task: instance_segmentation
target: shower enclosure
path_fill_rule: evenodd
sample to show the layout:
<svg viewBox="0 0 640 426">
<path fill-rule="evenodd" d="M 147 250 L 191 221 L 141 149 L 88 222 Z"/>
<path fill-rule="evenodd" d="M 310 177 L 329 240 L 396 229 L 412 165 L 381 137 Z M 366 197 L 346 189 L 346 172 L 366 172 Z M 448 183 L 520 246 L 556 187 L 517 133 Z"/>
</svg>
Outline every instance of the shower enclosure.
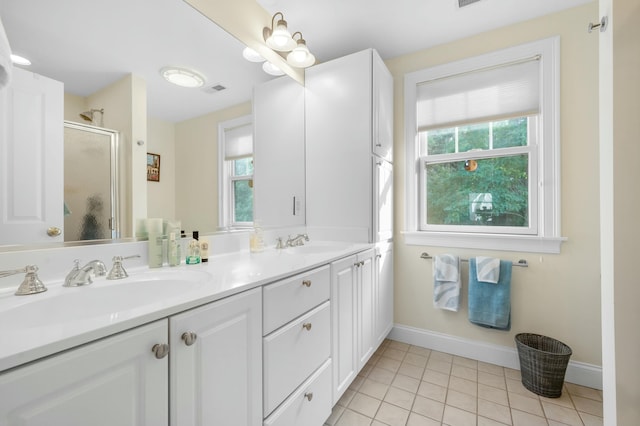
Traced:
<svg viewBox="0 0 640 426">
<path fill-rule="evenodd" d="M 111 130 L 73 122 L 64 121 L 64 241 L 110 239 L 119 237 L 118 196 L 118 132 Z"/>
</svg>

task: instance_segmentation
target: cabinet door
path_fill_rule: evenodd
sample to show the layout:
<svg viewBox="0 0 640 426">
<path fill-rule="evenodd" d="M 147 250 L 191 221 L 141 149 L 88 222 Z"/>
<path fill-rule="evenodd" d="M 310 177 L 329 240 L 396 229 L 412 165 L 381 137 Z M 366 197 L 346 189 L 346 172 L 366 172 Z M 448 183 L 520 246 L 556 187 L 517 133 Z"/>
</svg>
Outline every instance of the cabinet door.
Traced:
<svg viewBox="0 0 640 426">
<path fill-rule="evenodd" d="M 393 247 L 392 243 L 379 243 L 376 248 L 375 268 L 376 272 L 376 309 L 375 316 L 376 320 L 375 331 L 375 344 L 377 348 L 390 332 L 393 325 L 394 293 L 393 282 Z"/>
<path fill-rule="evenodd" d="M 63 212 L 63 83 L 14 67 L 13 82 L 5 89 L 0 91 L 0 189 L 0 245 L 46 242 L 63 242 Z M 59 235 L 48 233 L 49 227 L 60 229 Z"/>
<path fill-rule="evenodd" d="M 358 330 L 358 371 L 364 366 L 374 352 L 374 250 L 370 249 L 357 255 L 357 278 L 358 322 L 357 326 Z"/>
<path fill-rule="evenodd" d="M 152 351 L 154 344 L 167 344 L 167 321 L 161 320 L 51 357 L 0 375 L 0 424 L 6 426 L 50 426 L 54 425 L 75 426 L 155 426 L 168 424 L 168 357 L 157 359 Z"/>
<path fill-rule="evenodd" d="M 381 157 L 388 161 L 393 162 L 393 77 L 376 51 L 374 49 L 373 54 L 373 126 L 373 151 L 376 155 Z"/>
<path fill-rule="evenodd" d="M 375 174 L 374 179 L 374 217 L 375 227 L 374 242 L 378 242 L 388 240 L 393 237 L 393 168 L 391 163 L 374 157 L 374 170 Z"/>
<path fill-rule="evenodd" d="M 254 90 L 254 164 L 254 219 L 259 220 L 265 226 L 292 226 L 305 224 L 305 142 L 304 113 L 304 86 L 286 76 L 257 86 Z"/>
<path fill-rule="evenodd" d="M 336 403 L 357 375 L 357 367 L 356 314 L 357 310 L 356 285 L 356 255 L 331 263 L 331 301 L 332 323 L 333 394 L 332 405 Z"/>
<path fill-rule="evenodd" d="M 175 316 L 170 319 L 171 365 L 170 372 L 171 426 L 217 426 L 256 426 L 262 423 L 261 403 L 262 382 L 261 289 L 254 289 Z M 190 341 L 185 333 L 195 333 L 195 340 Z"/>
</svg>

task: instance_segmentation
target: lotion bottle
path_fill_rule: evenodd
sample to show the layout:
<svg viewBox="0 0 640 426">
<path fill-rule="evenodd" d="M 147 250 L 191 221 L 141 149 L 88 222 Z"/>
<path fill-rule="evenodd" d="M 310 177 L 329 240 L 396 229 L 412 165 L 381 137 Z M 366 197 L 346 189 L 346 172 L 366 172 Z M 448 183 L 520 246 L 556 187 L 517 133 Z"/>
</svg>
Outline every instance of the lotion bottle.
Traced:
<svg viewBox="0 0 640 426">
<path fill-rule="evenodd" d="M 180 250 L 180 245 L 179 241 L 176 241 L 176 237 L 174 232 L 169 233 L 168 252 L 168 260 L 169 266 L 176 266 L 180 265 L 181 261 Z"/>
<path fill-rule="evenodd" d="M 162 219 L 148 219 L 147 223 L 148 235 L 148 264 L 150 268 L 162 267 L 163 263 L 163 246 L 162 223 Z"/>
<path fill-rule="evenodd" d="M 201 252 L 199 240 L 199 235 L 198 231 L 193 231 L 193 239 L 190 241 L 187 249 L 186 264 L 197 264 L 201 263 Z"/>
<path fill-rule="evenodd" d="M 208 262 L 209 252 L 209 241 L 207 237 L 200 237 L 199 240 L 200 244 L 201 262 L 204 263 Z"/>
</svg>

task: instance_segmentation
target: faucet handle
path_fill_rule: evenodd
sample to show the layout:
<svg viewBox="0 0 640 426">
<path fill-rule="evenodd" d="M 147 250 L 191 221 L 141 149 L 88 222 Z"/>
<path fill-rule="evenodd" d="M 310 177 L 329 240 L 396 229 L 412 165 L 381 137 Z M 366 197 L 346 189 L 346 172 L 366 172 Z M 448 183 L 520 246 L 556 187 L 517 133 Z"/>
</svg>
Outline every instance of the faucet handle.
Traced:
<svg viewBox="0 0 640 426">
<path fill-rule="evenodd" d="M 113 267 L 109 272 L 106 278 L 109 280 L 114 280 L 127 278 L 128 274 L 122 265 L 122 261 L 126 259 L 137 258 L 141 255 L 134 255 L 125 257 L 119 256 L 113 256 Z"/>
<path fill-rule="evenodd" d="M 4 271 L 0 271 L 0 278 L 20 273 L 26 273 L 25 277 L 15 293 L 15 295 L 27 295 L 40 293 L 46 291 L 47 289 L 37 275 L 38 267 L 35 265 L 28 265 L 25 267 L 20 269 Z"/>
</svg>

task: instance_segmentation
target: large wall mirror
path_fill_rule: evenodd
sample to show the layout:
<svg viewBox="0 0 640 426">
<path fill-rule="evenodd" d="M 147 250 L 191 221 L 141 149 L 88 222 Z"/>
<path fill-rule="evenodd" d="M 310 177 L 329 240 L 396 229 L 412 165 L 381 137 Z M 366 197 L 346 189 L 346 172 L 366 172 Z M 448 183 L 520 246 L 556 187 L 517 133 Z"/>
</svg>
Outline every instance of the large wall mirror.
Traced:
<svg viewBox="0 0 640 426">
<path fill-rule="evenodd" d="M 28 57 L 33 64 L 26 69 L 64 83 L 64 120 L 117 130 L 120 134 L 120 175 L 121 237 L 134 237 L 134 224 L 141 216 L 135 213 L 136 203 L 142 203 L 147 217 L 175 218 L 181 220 L 186 231 L 212 232 L 218 230 L 218 192 L 217 147 L 218 123 L 252 113 L 251 99 L 253 87 L 274 78 L 262 72 L 260 64 L 248 62 L 242 56 L 243 44 L 182 0 L 116 0 L 89 3 L 79 0 L 56 2 L 45 0 L 3 0 L 0 4 L 0 15 L 13 52 Z M 205 86 L 198 88 L 184 88 L 172 85 L 163 79 L 160 70 L 167 65 L 192 69 L 205 77 Z M 118 90 L 125 85 L 133 98 L 127 101 L 144 113 L 126 112 L 105 93 Z M 145 168 L 146 152 L 160 155 L 160 178 L 147 182 L 145 170 L 138 174 L 138 167 Z M 80 115 L 92 111 L 97 120 L 89 122 Z"/>
</svg>

